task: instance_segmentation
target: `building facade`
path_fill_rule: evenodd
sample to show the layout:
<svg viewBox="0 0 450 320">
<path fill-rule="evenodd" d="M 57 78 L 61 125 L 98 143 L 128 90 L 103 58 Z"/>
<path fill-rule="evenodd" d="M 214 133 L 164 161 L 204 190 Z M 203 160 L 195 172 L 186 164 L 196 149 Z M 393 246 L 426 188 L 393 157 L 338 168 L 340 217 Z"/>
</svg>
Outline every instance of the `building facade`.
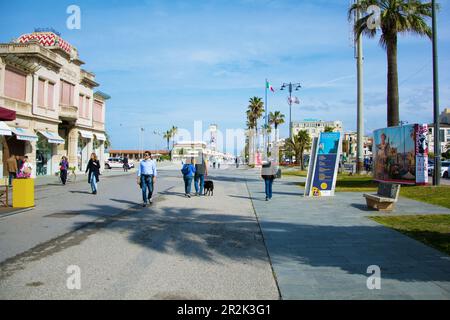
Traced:
<svg viewBox="0 0 450 320">
<path fill-rule="evenodd" d="M 33 166 L 33 177 L 41 175 L 52 175 L 59 171 L 59 163 L 62 156 L 68 156 L 70 166 L 82 171 L 86 166 L 92 152 L 97 153 L 100 161 L 104 163 L 104 144 L 106 140 L 105 123 L 106 101 L 110 98 L 107 94 L 93 90 L 100 85 L 95 80 L 94 74 L 81 68 L 84 62 L 80 60 L 77 49 L 53 32 L 36 32 L 20 36 L 16 41 L 0 44 L 0 106 L 16 111 L 16 120 L 4 123 L 11 129 L 11 135 L 7 134 L 0 136 L 3 165 L 10 155 L 28 156 Z"/>
<path fill-rule="evenodd" d="M 137 162 L 143 159 L 143 155 L 145 151 L 150 151 L 154 159 L 159 159 L 164 156 L 167 156 L 171 153 L 167 150 L 109 150 L 108 154 L 108 157 L 115 157 L 122 158 L 126 157 L 131 161 L 135 161 Z"/>
<path fill-rule="evenodd" d="M 332 128 L 334 131 L 343 133 L 343 126 L 342 121 L 325 121 L 313 119 L 307 119 L 301 122 L 293 122 L 292 127 L 293 125 L 293 135 L 297 135 L 299 131 L 306 130 L 312 139 L 319 137 L 320 132 L 324 132 L 327 127 Z"/>
<path fill-rule="evenodd" d="M 357 155 L 357 132 L 349 132 L 343 134 L 342 149 L 343 155 L 350 159 L 356 159 Z M 373 137 L 364 136 L 363 147 L 363 158 L 371 158 L 373 155 L 372 151 L 373 145 Z"/>
<path fill-rule="evenodd" d="M 446 108 L 441 114 L 439 118 L 440 122 L 440 139 L 441 153 L 445 153 L 449 150 L 450 142 L 450 108 Z M 428 139 L 430 152 L 434 152 L 435 139 L 434 138 L 434 124 L 429 124 Z"/>
</svg>

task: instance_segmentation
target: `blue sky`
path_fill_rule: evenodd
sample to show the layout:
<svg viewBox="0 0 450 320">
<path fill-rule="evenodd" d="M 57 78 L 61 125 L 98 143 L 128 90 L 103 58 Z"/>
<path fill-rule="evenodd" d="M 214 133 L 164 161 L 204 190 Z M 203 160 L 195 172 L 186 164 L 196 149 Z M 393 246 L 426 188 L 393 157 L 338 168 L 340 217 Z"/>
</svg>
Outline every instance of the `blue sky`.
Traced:
<svg viewBox="0 0 450 320">
<path fill-rule="evenodd" d="M 0 11 L 9 13 L 0 19 L 0 42 L 7 42 L 38 27 L 53 27 L 61 33 L 63 38 L 78 48 L 82 60 L 86 62 L 84 68 L 95 73 L 101 90 L 113 96 L 107 107 L 107 130 L 112 138 L 114 149 L 138 148 L 138 132 L 141 125 L 146 128 L 145 148 L 162 148 L 166 145 L 162 139 L 149 133 L 155 130 L 164 131 L 173 125 L 193 131 L 194 120 L 202 120 L 205 131 L 209 123 L 217 123 L 221 129 L 245 127 L 245 112 L 250 96 L 264 96 L 264 81 L 267 77 L 277 90 L 283 82 L 301 82 L 304 88 L 297 92 L 302 104 L 294 106 L 293 120 L 309 118 L 328 120 L 342 120 L 346 131 L 356 130 L 356 67 L 351 44 L 351 28 L 347 20 L 347 9 L 351 0 L 316 1 L 286 0 L 231 0 L 63 1 L 10 1 L 0 0 Z M 411 122 L 432 122 L 432 74 L 431 41 L 408 34 L 399 38 L 400 120 Z M 365 61 L 365 129 L 369 133 L 386 125 L 386 55 L 376 39 L 364 39 Z M 450 105 L 450 0 L 442 0 L 439 17 L 440 91 L 441 109 Z M 81 30 L 66 29 L 67 7 L 73 3 L 81 8 Z M 269 110 L 279 110 L 288 115 L 286 93 L 278 91 L 269 95 Z M 281 136 L 288 136 L 288 124 L 281 128 Z"/>
</svg>

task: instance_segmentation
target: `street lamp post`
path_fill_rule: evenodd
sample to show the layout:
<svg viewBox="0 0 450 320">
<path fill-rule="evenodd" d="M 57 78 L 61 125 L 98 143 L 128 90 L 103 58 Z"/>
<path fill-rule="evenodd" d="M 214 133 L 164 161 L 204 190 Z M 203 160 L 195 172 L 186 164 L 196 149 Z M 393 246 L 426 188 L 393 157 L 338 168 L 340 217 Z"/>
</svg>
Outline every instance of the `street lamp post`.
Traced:
<svg viewBox="0 0 450 320">
<path fill-rule="evenodd" d="M 358 174 L 362 173 L 364 159 L 363 152 L 364 130 L 364 119 L 363 115 L 364 111 L 363 81 L 363 54 L 362 35 L 359 35 L 356 41 L 357 76 L 357 167 L 356 169 Z M 356 17 L 356 21 L 362 18 L 362 14 L 361 10 L 357 10 Z M 356 3 L 361 4 L 360 0 Z"/>
<path fill-rule="evenodd" d="M 438 67 L 437 32 L 437 5 L 435 0 L 432 0 L 432 23 L 433 45 L 433 90 L 434 112 L 434 150 L 435 156 L 434 169 L 434 173 L 433 186 L 440 186 L 441 172 L 441 162 L 440 164 L 441 156 L 440 127 L 439 118 L 440 113 L 439 100 L 439 88 Z"/>
<path fill-rule="evenodd" d="M 283 83 L 283 84 L 280 90 L 282 91 L 286 89 L 287 87 L 289 90 L 289 102 L 288 100 L 289 106 L 289 138 L 292 138 L 293 135 L 292 134 L 293 129 L 292 126 L 292 95 L 293 89 L 295 86 L 295 91 L 297 91 L 301 88 L 302 88 L 300 83 Z"/>
</svg>

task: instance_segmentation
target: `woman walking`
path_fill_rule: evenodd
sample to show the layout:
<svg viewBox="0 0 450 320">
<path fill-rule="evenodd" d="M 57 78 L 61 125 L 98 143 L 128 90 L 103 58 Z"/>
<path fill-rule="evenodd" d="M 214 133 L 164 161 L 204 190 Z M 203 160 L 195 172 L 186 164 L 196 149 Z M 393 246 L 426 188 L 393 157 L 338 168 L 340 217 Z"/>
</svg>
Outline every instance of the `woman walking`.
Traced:
<svg viewBox="0 0 450 320">
<path fill-rule="evenodd" d="M 196 170 L 194 164 L 194 159 L 192 158 L 187 160 L 185 164 L 183 165 L 182 172 L 185 185 L 185 196 L 189 198 L 191 198 L 190 192 L 191 193 L 192 182 L 195 175 Z"/>
<path fill-rule="evenodd" d="M 59 165 L 60 165 L 60 175 L 61 181 L 63 185 L 66 185 L 68 169 L 69 165 L 67 157 L 63 156 Z"/>
<path fill-rule="evenodd" d="M 99 181 L 100 169 L 100 163 L 95 153 L 92 153 L 86 169 L 86 173 L 88 173 L 88 182 L 91 186 L 92 190 L 92 194 L 97 194 L 97 185 Z"/>
<path fill-rule="evenodd" d="M 261 176 L 263 179 L 265 183 L 265 187 L 266 201 L 270 201 L 272 198 L 272 189 L 273 183 L 276 177 L 277 172 L 277 168 L 276 167 L 271 160 L 263 163 L 261 172 Z"/>
</svg>

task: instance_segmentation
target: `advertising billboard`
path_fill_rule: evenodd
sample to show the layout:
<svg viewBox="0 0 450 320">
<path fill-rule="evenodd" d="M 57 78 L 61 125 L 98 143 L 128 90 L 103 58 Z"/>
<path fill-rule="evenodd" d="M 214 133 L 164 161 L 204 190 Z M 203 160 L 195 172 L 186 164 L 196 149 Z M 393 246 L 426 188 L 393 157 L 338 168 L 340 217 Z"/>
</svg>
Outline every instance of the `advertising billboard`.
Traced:
<svg viewBox="0 0 450 320">
<path fill-rule="evenodd" d="M 332 132 L 330 133 L 321 133 L 319 138 L 315 141 L 315 145 L 313 149 L 313 155 L 314 159 L 312 163 L 314 167 L 309 173 L 306 195 L 316 197 L 329 196 L 333 196 L 335 188 L 340 155 L 341 136 L 340 132 Z"/>
<path fill-rule="evenodd" d="M 392 182 L 404 184 L 424 184 L 428 182 L 428 174 L 427 170 L 428 158 L 428 144 L 426 135 L 428 130 L 427 125 L 412 124 L 398 127 L 392 127 L 376 130 L 374 133 L 374 180 L 382 182 Z"/>
</svg>

